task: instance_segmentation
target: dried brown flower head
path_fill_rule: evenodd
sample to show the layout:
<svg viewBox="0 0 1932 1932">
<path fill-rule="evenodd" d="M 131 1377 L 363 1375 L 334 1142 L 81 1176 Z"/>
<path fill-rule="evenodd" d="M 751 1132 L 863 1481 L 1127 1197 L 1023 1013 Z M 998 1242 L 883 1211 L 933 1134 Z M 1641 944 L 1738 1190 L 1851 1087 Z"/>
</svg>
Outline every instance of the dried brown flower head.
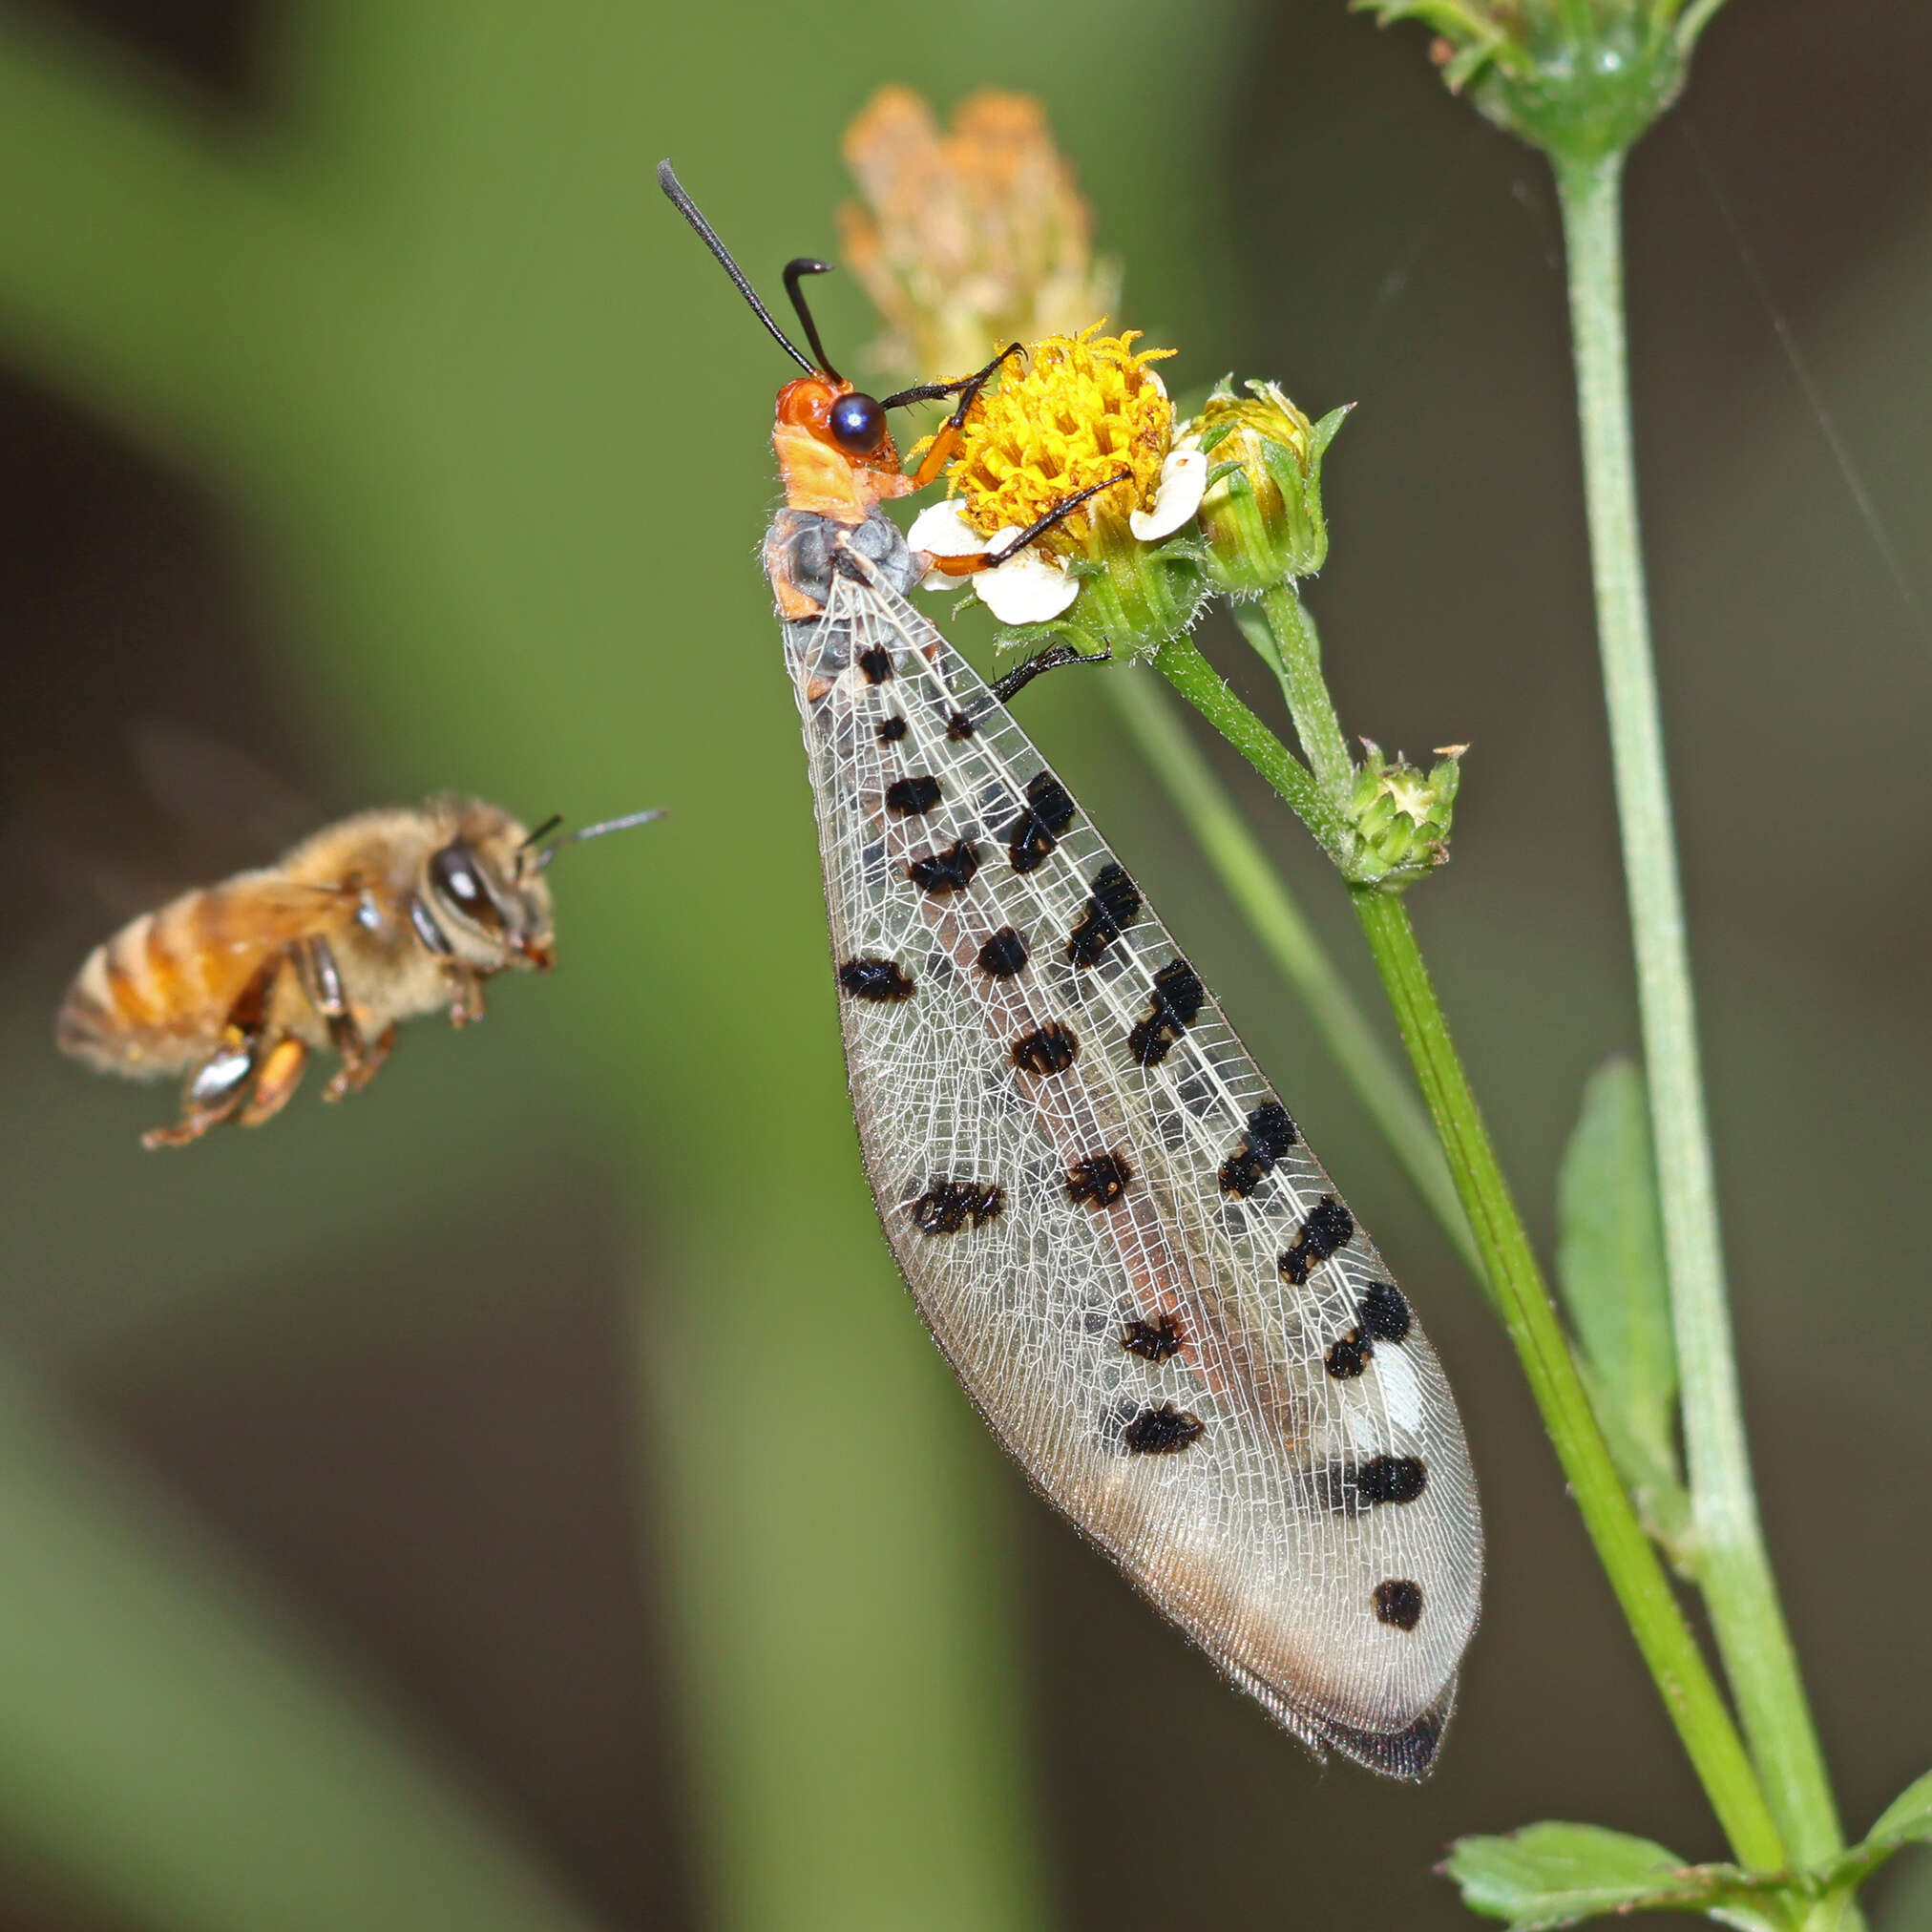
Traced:
<svg viewBox="0 0 1932 1932">
<path fill-rule="evenodd" d="M 869 352 L 875 367 L 910 378 L 937 378 L 967 371 L 1007 343 L 1077 332 L 1118 307 L 1119 268 L 1092 256 L 1090 214 L 1070 168 L 1054 145 L 1042 106 L 1030 96 L 990 90 L 974 94 L 957 108 L 950 134 L 942 132 L 927 101 L 907 87 L 882 88 L 848 129 L 843 153 L 864 201 L 846 204 L 840 217 L 845 256 L 891 329 Z"/>
</svg>

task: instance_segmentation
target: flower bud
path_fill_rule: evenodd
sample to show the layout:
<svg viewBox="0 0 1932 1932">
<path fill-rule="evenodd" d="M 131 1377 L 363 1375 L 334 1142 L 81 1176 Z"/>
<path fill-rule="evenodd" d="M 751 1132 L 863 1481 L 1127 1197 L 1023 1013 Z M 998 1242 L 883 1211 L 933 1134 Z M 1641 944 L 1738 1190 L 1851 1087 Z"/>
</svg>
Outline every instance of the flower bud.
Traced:
<svg viewBox="0 0 1932 1932">
<path fill-rule="evenodd" d="M 1363 740 L 1367 756 L 1358 772 L 1347 813 L 1362 842 L 1352 876 L 1355 882 L 1399 892 L 1432 869 L 1447 862 L 1454 801 L 1460 781 L 1460 760 L 1466 746 L 1443 747 L 1427 774 L 1399 756 L 1391 762 L 1372 741 Z"/>
<path fill-rule="evenodd" d="M 1212 578 L 1219 587 L 1236 598 L 1250 598 L 1318 571 L 1327 555 L 1327 535 L 1320 492 L 1321 459 L 1348 410 L 1336 410 L 1314 424 L 1271 382 L 1250 382 L 1248 397 L 1238 397 L 1226 378 L 1210 395 L 1191 431 L 1209 460 L 1211 480 L 1199 514 Z"/>
</svg>

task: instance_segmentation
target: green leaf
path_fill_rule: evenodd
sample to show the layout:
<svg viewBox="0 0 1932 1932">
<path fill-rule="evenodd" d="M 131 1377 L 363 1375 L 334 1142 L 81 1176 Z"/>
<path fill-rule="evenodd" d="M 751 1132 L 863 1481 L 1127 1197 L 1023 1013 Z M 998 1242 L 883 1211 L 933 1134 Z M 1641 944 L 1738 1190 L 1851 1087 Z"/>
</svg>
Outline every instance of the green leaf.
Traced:
<svg viewBox="0 0 1932 1932">
<path fill-rule="evenodd" d="M 1865 1840 L 1866 1844 L 1897 1847 L 1913 1841 L 1932 1841 L 1932 1772 L 1928 1772 L 1906 1788 L 1885 1810 L 1872 1827 Z"/>
<path fill-rule="evenodd" d="M 1586 1082 L 1579 1120 L 1566 1150 L 1559 1183 L 1559 1279 L 1595 1405 L 1613 1455 L 1651 1530 L 1668 1544 L 1682 1542 L 1689 1517 L 1675 1445 L 1677 1378 L 1661 1228 L 1644 1082 L 1638 1069 L 1623 1058 L 1612 1058 Z"/>
<path fill-rule="evenodd" d="M 1506 1921 L 1520 1931 L 1568 1923 L 1653 1896 L 1686 1868 L 1686 1860 L 1655 1842 L 1593 1826 L 1544 1821 L 1505 1837 L 1470 1837 L 1456 1841 L 1445 1868 L 1472 1911 Z"/>
<path fill-rule="evenodd" d="M 1755 1880 L 1734 1866 L 1692 1866 L 1659 1843 L 1597 1826 L 1545 1821 L 1505 1837 L 1476 1837 L 1458 1840 L 1445 1866 L 1471 1911 L 1506 1921 L 1514 1932 L 1541 1932 L 1596 1917 L 1646 1908 L 1700 1911 L 1749 1932 L 1779 1932 L 1793 1922 L 1786 1891 L 1777 1883 Z"/>
</svg>

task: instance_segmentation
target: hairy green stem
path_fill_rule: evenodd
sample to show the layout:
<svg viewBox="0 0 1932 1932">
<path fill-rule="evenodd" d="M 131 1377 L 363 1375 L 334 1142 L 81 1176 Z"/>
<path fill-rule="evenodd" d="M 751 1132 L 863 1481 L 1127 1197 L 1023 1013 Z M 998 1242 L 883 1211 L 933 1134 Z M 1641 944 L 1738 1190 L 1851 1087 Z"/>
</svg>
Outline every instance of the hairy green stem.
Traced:
<svg viewBox="0 0 1932 1932">
<path fill-rule="evenodd" d="M 1618 155 L 1594 163 L 1556 167 L 1567 248 L 1574 353 L 1596 607 L 1633 939 L 1658 1186 L 1679 1368 L 1696 1568 L 1714 1635 L 1766 1792 L 1796 1859 L 1809 1865 L 1831 1858 L 1844 1840 L 1759 1522 L 1744 1427 L 1726 1288 L 1688 948 L 1653 664 L 1638 527 L 1625 341 Z"/>
<path fill-rule="evenodd" d="M 1154 664 L 1290 805 L 1334 863 L 1345 870 L 1353 860 L 1356 836 L 1338 806 L 1302 765 L 1225 682 L 1185 633 L 1166 640 L 1155 656 Z"/>
<path fill-rule="evenodd" d="M 1443 1231 L 1486 1292 L 1487 1276 L 1440 1148 L 1406 1076 L 1380 1040 L 1322 947 L 1295 899 L 1209 763 L 1191 740 L 1154 679 L 1134 668 L 1103 680 L 1127 730 L 1257 939 L 1306 1005 L 1320 1037 Z"/>
<path fill-rule="evenodd" d="M 1401 900 L 1394 895 L 1357 887 L 1352 893 L 1512 1341 L 1594 1545 L 1675 1728 L 1738 1861 L 1757 1871 L 1776 1871 L 1786 1863 L 1783 1841 L 1726 1706 L 1613 1464 L 1455 1047 Z M 1188 640 L 1164 643 L 1155 664 L 1250 760 L 1298 813 L 1312 787 L 1307 773 L 1219 678 Z"/>
<path fill-rule="evenodd" d="M 1354 768 L 1321 670 L 1320 646 L 1312 620 L 1292 584 L 1282 584 L 1265 594 L 1258 603 L 1234 606 L 1236 620 L 1249 640 L 1277 673 L 1300 744 L 1319 785 L 1334 800 L 1345 803 L 1353 792 Z"/>
</svg>

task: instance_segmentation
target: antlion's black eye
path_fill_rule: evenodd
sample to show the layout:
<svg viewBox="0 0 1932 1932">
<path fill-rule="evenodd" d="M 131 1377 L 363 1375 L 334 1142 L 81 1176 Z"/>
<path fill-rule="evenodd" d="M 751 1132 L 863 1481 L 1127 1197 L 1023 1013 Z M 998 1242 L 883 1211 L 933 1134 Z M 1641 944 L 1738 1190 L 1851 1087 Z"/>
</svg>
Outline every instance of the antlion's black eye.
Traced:
<svg viewBox="0 0 1932 1932">
<path fill-rule="evenodd" d="M 475 851 L 462 840 L 456 840 L 433 853 L 429 866 L 430 882 L 436 892 L 460 914 L 476 923 L 494 927 L 502 922 L 499 911 L 488 889 Z"/>
<path fill-rule="evenodd" d="M 866 454 L 878 449 L 887 434 L 887 420 L 884 409 L 878 400 L 865 392 L 852 391 L 839 398 L 832 404 L 830 415 L 830 428 L 834 438 L 842 448 L 853 453 Z"/>
</svg>

